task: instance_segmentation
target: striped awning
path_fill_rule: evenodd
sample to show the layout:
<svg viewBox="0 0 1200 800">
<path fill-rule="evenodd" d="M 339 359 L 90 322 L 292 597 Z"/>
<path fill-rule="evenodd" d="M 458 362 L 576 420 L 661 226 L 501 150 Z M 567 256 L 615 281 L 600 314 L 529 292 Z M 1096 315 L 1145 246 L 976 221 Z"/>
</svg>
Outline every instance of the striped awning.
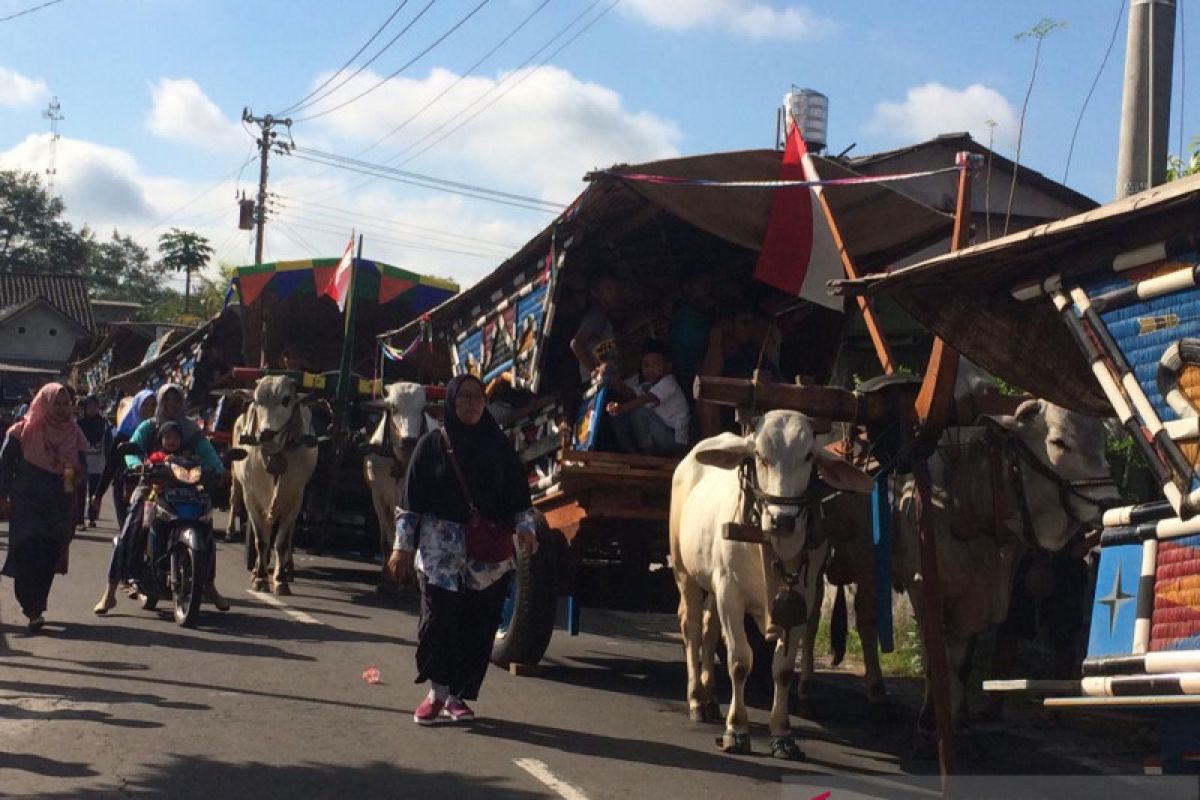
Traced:
<svg viewBox="0 0 1200 800">
<path fill-rule="evenodd" d="M 383 305 L 400 297 L 404 299 L 412 313 L 419 314 L 439 304 L 459 291 L 459 287 L 451 281 L 412 272 L 380 262 L 361 259 L 356 266 L 355 300 L 374 300 Z M 325 295 L 339 262 L 339 258 L 322 258 L 251 265 L 237 268 L 234 275 L 243 307 L 253 305 L 265 290 L 282 299 L 294 293 Z"/>
</svg>

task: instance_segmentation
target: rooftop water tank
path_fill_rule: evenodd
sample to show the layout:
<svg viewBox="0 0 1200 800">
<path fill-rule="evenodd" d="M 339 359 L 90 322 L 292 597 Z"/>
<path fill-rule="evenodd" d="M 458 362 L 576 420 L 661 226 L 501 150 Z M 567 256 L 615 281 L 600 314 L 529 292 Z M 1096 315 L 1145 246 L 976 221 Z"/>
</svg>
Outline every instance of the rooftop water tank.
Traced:
<svg viewBox="0 0 1200 800">
<path fill-rule="evenodd" d="M 827 96 L 814 90 L 805 88 L 794 88 L 783 97 L 782 120 L 779 141 L 781 147 L 785 141 L 789 122 L 794 120 L 798 126 L 810 151 L 819 152 L 827 146 L 829 100 Z"/>
</svg>

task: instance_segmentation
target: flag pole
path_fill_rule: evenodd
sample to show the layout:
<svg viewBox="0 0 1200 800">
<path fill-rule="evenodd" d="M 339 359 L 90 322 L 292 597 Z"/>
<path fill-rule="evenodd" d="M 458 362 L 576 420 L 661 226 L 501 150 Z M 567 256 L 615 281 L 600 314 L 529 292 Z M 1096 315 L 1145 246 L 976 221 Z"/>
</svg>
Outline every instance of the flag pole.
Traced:
<svg viewBox="0 0 1200 800">
<path fill-rule="evenodd" d="M 362 258 L 363 244 L 363 235 L 359 233 L 357 253 L 351 261 L 346 300 L 343 343 L 340 361 L 337 388 L 335 399 L 335 409 L 336 427 L 340 430 L 346 418 L 351 386 L 356 307 L 356 285 L 359 262 Z"/>
<path fill-rule="evenodd" d="M 878 360 L 885 374 L 893 374 L 897 367 L 875 312 L 866 297 L 859 295 L 856 299 L 864 319 L 865 324 L 875 349 Z M 860 278 L 860 274 L 847 249 L 823 191 L 820 187 L 816 187 L 814 193 L 827 221 L 846 276 L 852 280 Z M 812 174 L 808 176 L 808 180 L 820 180 L 815 164 L 810 156 L 807 167 Z"/>
</svg>

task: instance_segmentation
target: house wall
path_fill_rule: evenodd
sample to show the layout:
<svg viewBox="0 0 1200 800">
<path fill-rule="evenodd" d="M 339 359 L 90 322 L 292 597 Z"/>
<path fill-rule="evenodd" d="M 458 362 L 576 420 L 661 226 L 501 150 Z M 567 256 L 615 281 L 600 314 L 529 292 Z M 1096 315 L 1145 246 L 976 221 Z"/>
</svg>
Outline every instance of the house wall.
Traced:
<svg viewBox="0 0 1200 800">
<path fill-rule="evenodd" d="M 30 362 L 65 363 L 70 357 L 77 341 L 79 329 L 65 317 L 41 305 L 0 323 L 0 361 L 25 363 Z"/>
</svg>

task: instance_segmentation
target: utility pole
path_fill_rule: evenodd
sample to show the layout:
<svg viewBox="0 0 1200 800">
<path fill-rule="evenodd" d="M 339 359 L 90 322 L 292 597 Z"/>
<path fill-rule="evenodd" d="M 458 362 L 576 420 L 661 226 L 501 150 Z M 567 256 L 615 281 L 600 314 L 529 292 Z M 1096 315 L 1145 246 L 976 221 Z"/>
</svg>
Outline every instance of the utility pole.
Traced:
<svg viewBox="0 0 1200 800">
<path fill-rule="evenodd" d="M 1162 183 L 1165 177 L 1170 117 L 1174 36 L 1176 16 L 1176 0 L 1132 0 L 1129 15 L 1126 59 L 1116 181 L 1116 196 L 1122 198 Z"/>
<path fill-rule="evenodd" d="M 260 167 L 259 186 L 254 218 L 256 229 L 255 264 L 262 264 L 263 255 L 266 213 L 268 169 L 268 159 L 273 147 L 277 153 L 287 153 L 291 148 L 291 142 L 277 142 L 278 135 L 274 129 L 276 125 L 283 125 L 289 129 L 289 140 L 292 122 L 290 118 L 278 119 L 269 114 L 259 117 L 253 116 L 250 107 L 245 107 L 242 118 L 243 122 L 257 125 L 260 129 L 260 134 L 258 139 Z"/>
<path fill-rule="evenodd" d="M 48 167 L 46 171 L 47 177 L 47 192 L 50 197 L 54 198 L 56 175 L 56 156 L 57 144 L 60 138 L 58 131 L 58 122 L 64 119 L 61 113 L 61 106 L 57 97 L 54 96 L 43 113 L 43 117 L 50 120 L 51 137 L 49 143 L 49 152 Z"/>
</svg>

